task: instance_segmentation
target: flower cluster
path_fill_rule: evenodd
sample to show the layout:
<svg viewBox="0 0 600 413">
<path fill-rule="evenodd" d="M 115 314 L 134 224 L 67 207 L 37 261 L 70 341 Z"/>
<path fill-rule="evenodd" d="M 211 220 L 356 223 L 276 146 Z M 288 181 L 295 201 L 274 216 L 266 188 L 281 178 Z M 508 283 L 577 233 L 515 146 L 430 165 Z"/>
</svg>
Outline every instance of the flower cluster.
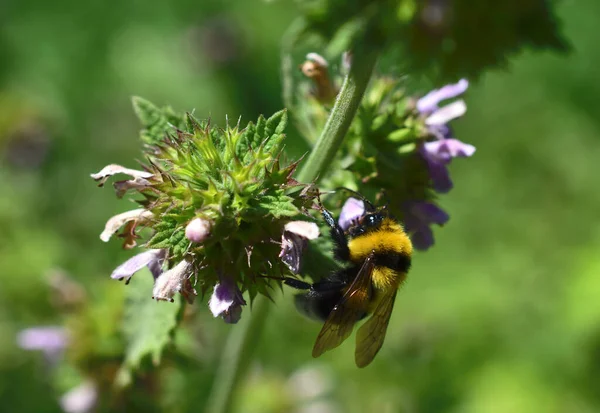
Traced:
<svg viewBox="0 0 600 413">
<path fill-rule="evenodd" d="M 281 151 L 287 115 L 284 110 L 267 119 L 261 116 L 256 124 L 250 123 L 242 130 L 238 124 L 221 129 L 195 119 L 192 115 L 178 116 L 169 110 L 157 108 L 142 99 L 134 99 L 134 107 L 144 126 L 142 138 L 146 144 L 146 160 L 140 171 L 111 164 L 92 176 L 101 186 L 112 176 L 118 174 L 128 175 L 130 179 L 114 182 L 117 197 L 123 197 L 126 193 L 137 194 L 140 207 L 117 215 L 109 219 L 100 237 L 105 243 L 122 228 L 123 248 L 133 249 L 144 236 L 143 251 L 135 255 L 114 270 L 111 278 L 128 282 L 137 271 L 147 268 L 154 277 L 153 299 L 174 302 L 177 292 L 192 304 L 197 295 L 196 286 L 204 293 L 212 290 L 209 307 L 213 314 L 231 323 L 239 321 L 242 306 L 246 303 L 241 294 L 248 290 L 251 301 L 259 292 L 266 296 L 273 279 L 281 276 L 283 270 L 278 255 L 289 257 L 290 253 L 280 252 L 277 243 L 286 223 L 312 201 L 305 191 L 296 191 L 296 197 L 289 196 L 289 189 L 300 185 L 292 178 L 297 163 L 282 166 Z"/>
<path fill-rule="evenodd" d="M 455 157 L 471 157 L 475 151 L 475 147 L 460 141 L 454 137 L 449 122 L 464 115 L 466 111 L 466 103 L 462 100 L 457 100 L 444 106 L 440 107 L 440 102 L 454 98 L 464 93 L 468 87 L 467 79 L 461 79 L 458 83 L 447 85 L 439 89 L 431 91 L 416 102 L 416 108 L 425 127 L 423 134 L 426 140 L 418 143 L 418 153 L 425 163 L 430 179 L 431 188 L 437 193 L 443 194 L 449 192 L 453 186 L 448 170 L 448 166 Z M 443 225 L 449 220 L 449 215 L 433 202 L 432 197 L 425 197 L 421 199 L 411 199 L 403 203 L 402 208 L 404 213 L 403 217 L 406 229 L 412 234 L 413 245 L 418 249 L 428 249 L 434 242 L 433 233 L 430 226 L 434 224 Z"/>
<path fill-rule="evenodd" d="M 436 204 L 436 195 L 448 193 L 453 186 L 448 167 L 454 158 L 469 157 L 475 153 L 475 147 L 460 141 L 454 137 L 450 122 L 464 115 L 466 111 L 466 103 L 460 99 L 444 103 L 465 93 L 470 83 L 465 79 L 432 91 L 417 100 L 406 94 L 399 79 L 386 77 L 375 77 L 367 91 L 349 132 L 332 169 L 346 171 L 322 179 L 323 185 L 329 187 L 347 187 L 357 190 L 372 199 L 384 199 L 392 213 L 403 221 L 416 249 L 425 250 L 435 244 L 431 225 L 444 225 L 449 219 L 449 215 Z M 299 87 L 299 92 L 305 96 L 297 102 L 296 112 L 301 131 L 321 130 L 328 115 L 327 105 L 319 97 L 328 89 L 322 85 L 331 84 L 327 60 L 314 53 L 310 53 L 302 68 L 309 67 L 311 72 L 302 71 L 312 84 L 312 89 Z M 317 77 L 315 66 L 322 68 Z M 313 141 L 316 137 L 305 133 Z"/>
</svg>

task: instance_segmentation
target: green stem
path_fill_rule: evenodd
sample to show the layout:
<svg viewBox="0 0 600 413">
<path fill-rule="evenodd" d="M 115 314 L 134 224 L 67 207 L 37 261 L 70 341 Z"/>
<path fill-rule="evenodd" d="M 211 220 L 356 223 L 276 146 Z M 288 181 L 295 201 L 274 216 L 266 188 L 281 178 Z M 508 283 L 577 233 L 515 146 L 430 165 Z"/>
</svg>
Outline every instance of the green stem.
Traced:
<svg viewBox="0 0 600 413">
<path fill-rule="evenodd" d="M 330 115 L 316 145 L 299 174 L 297 179 L 301 182 L 309 182 L 318 179 L 330 166 L 337 151 L 341 145 L 355 115 L 372 74 L 377 56 L 373 53 L 361 56 L 361 60 L 353 64 L 350 72 L 345 78 Z M 269 299 L 260 296 L 255 299 L 250 317 L 245 319 L 231 331 L 224 348 L 207 409 L 207 413 L 226 413 L 230 411 L 235 393 L 241 378 L 246 374 L 252 355 L 258 344 L 262 330 L 269 311 Z"/>
<path fill-rule="evenodd" d="M 360 104 L 363 95 L 371 77 L 377 58 L 375 53 L 360 56 L 360 61 L 353 62 L 350 72 L 345 78 L 330 115 L 318 140 L 304 164 L 297 177 L 298 181 L 305 183 L 320 179 L 332 162 L 337 152 L 340 147 Z M 354 60 L 358 60 L 355 56 Z"/>
<path fill-rule="evenodd" d="M 225 345 L 214 381 L 214 385 L 205 412 L 210 413 L 225 413 L 230 412 L 234 396 L 240 380 L 247 370 L 255 348 L 257 347 L 268 312 L 269 306 L 269 299 L 257 295 L 252 307 L 252 313 L 243 318 L 239 325 L 233 326 Z"/>
</svg>

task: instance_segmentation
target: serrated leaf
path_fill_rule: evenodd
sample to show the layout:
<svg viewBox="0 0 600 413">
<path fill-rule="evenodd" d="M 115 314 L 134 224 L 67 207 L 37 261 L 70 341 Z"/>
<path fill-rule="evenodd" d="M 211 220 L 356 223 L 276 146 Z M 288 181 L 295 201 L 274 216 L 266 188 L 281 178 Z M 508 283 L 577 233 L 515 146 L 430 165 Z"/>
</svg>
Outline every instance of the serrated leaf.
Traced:
<svg viewBox="0 0 600 413">
<path fill-rule="evenodd" d="M 254 212 L 259 215 L 262 216 L 270 215 L 276 218 L 280 218 L 286 216 L 296 216 L 299 212 L 297 208 L 293 203 L 291 198 L 287 196 L 278 196 L 266 195 L 259 199 Z"/>
<path fill-rule="evenodd" d="M 168 133 L 174 132 L 176 128 L 182 128 L 184 124 L 183 116 L 179 115 L 168 107 L 160 108 L 156 106 L 147 100 L 137 96 L 132 98 L 132 104 L 135 112 L 143 127 L 140 133 L 140 138 L 146 143 L 153 145 L 161 142 Z"/>
<path fill-rule="evenodd" d="M 132 101 L 133 109 L 141 123 L 143 127 L 148 127 L 158 122 L 162 116 L 162 111 L 156 106 L 149 101 L 143 98 L 137 96 L 133 96 Z"/>
<path fill-rule="evenodd" d="M 120 387 L 125 387 L 131 383 L 133 374 L 141 365 L 144 360 L 149 358 L 153 365 L 157 366 L 160 362 L 163 350 L 171 341 L 172 333 L 177 324 L 177 315 L 182 303 L 180 296 L 174 297 L 175 302 L 158 302 L 152 299 L 153 280 L 150 274 L 145 271 L 132 278 L 131 284 L 127 286 L 122 330 L 126 343 L 125 358 L 117 375 L 116 384 Z"/>
</svg>

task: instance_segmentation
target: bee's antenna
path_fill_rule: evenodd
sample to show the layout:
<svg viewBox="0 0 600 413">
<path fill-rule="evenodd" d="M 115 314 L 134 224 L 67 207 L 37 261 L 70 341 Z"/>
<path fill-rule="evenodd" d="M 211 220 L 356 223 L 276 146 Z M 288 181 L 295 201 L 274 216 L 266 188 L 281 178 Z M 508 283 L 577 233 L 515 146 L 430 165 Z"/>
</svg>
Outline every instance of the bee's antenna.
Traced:
<svg viewBox="0 0 600 413">
<path fill-rule="evenodd" d="M 366 209 L 369 211 L 375 211 L 376 209 L 374 205 L 367 199 L 361 194 L 349 188 L 345 187 L 339 187 L 334 189 L 337 191 L 338 190 L 344 190 L 353 194 L 365 203 L 367 207 Z"/>
</svg>

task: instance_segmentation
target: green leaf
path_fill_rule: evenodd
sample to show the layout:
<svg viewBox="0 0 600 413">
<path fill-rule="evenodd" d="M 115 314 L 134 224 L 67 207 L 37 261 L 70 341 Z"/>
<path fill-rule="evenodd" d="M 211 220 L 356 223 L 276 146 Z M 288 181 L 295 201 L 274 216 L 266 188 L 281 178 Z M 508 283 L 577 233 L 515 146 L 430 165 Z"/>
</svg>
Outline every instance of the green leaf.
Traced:
<svg viewBox="0 0 600 413">
<path fill-rule="evenodd" d="M 291 198 L 287 196 L 281 196 L 267 195 L 260 198 L 256 206 L 254 206 L 254 213 L 260 216 L 270 215 L 277 219 L 283 217 L 289 217 L 297 215 L 299 212 L 297 207 L 293 203 Z"/>
<path fill-rule="evenodd" d="M 158 143 L 163 140 L 166 134 L 175 132 L 175 128 L 183 128 L 184 124 L 184 119 L 182 115 L 176 114 L 170 107 L 159 108 L 147 100 L 140 97 L 134 96 L 132 99 L 132 104 L 135 112 L 143 127 L 140 133 L 140 137 L 144 142 L 152 145 Z"/>
<path fill-rule="evenodd" d="M 174 303 L 166 302 L 158 302 L 152 299 L 153 278 L 147 271 L 142 271 L 132 278 L 130 285 L 126 287 L 126 294 L 122 330 L 126 343 L 126 349 L 125 358 L 117 375 L 116 384 L 120 387 L 126 387 L 131 383 L 134 372 L 140 368 L 143 361 L 149 359 L 155 367 L 159 365 L 163 350 L 171 341 L 173 331 L 177 324 L 177 315 L 181 306 L 181 297 L 177 295 Z"/>
<path fill-rule="evenodd" d="M 132 102 L 133 108 L 136 114 L 142 125 L 142 126 L 147 127 L 151 126 L 159 122 L 162 117 L 162 111 L 157 107 L 149 101 L 143 98 L 136 96 L 132 96 Z"/>
<path fill-rule="evenodd" d="M 262 145 L 263 152 L 269 152 L 277 150 L 281 143 L 285 135 L 283 133 L 287 125 L 287 110 L 285 109 L 277 112 L 267 119 L 262 115 L 259 116 L 256 124 L 250 122 L 244 130 L 242 135 L 237 144 L 236 149 L 237 158 L 242 160 L 246 166 L 256 157 L 257 152 Z"/>
</svg>

